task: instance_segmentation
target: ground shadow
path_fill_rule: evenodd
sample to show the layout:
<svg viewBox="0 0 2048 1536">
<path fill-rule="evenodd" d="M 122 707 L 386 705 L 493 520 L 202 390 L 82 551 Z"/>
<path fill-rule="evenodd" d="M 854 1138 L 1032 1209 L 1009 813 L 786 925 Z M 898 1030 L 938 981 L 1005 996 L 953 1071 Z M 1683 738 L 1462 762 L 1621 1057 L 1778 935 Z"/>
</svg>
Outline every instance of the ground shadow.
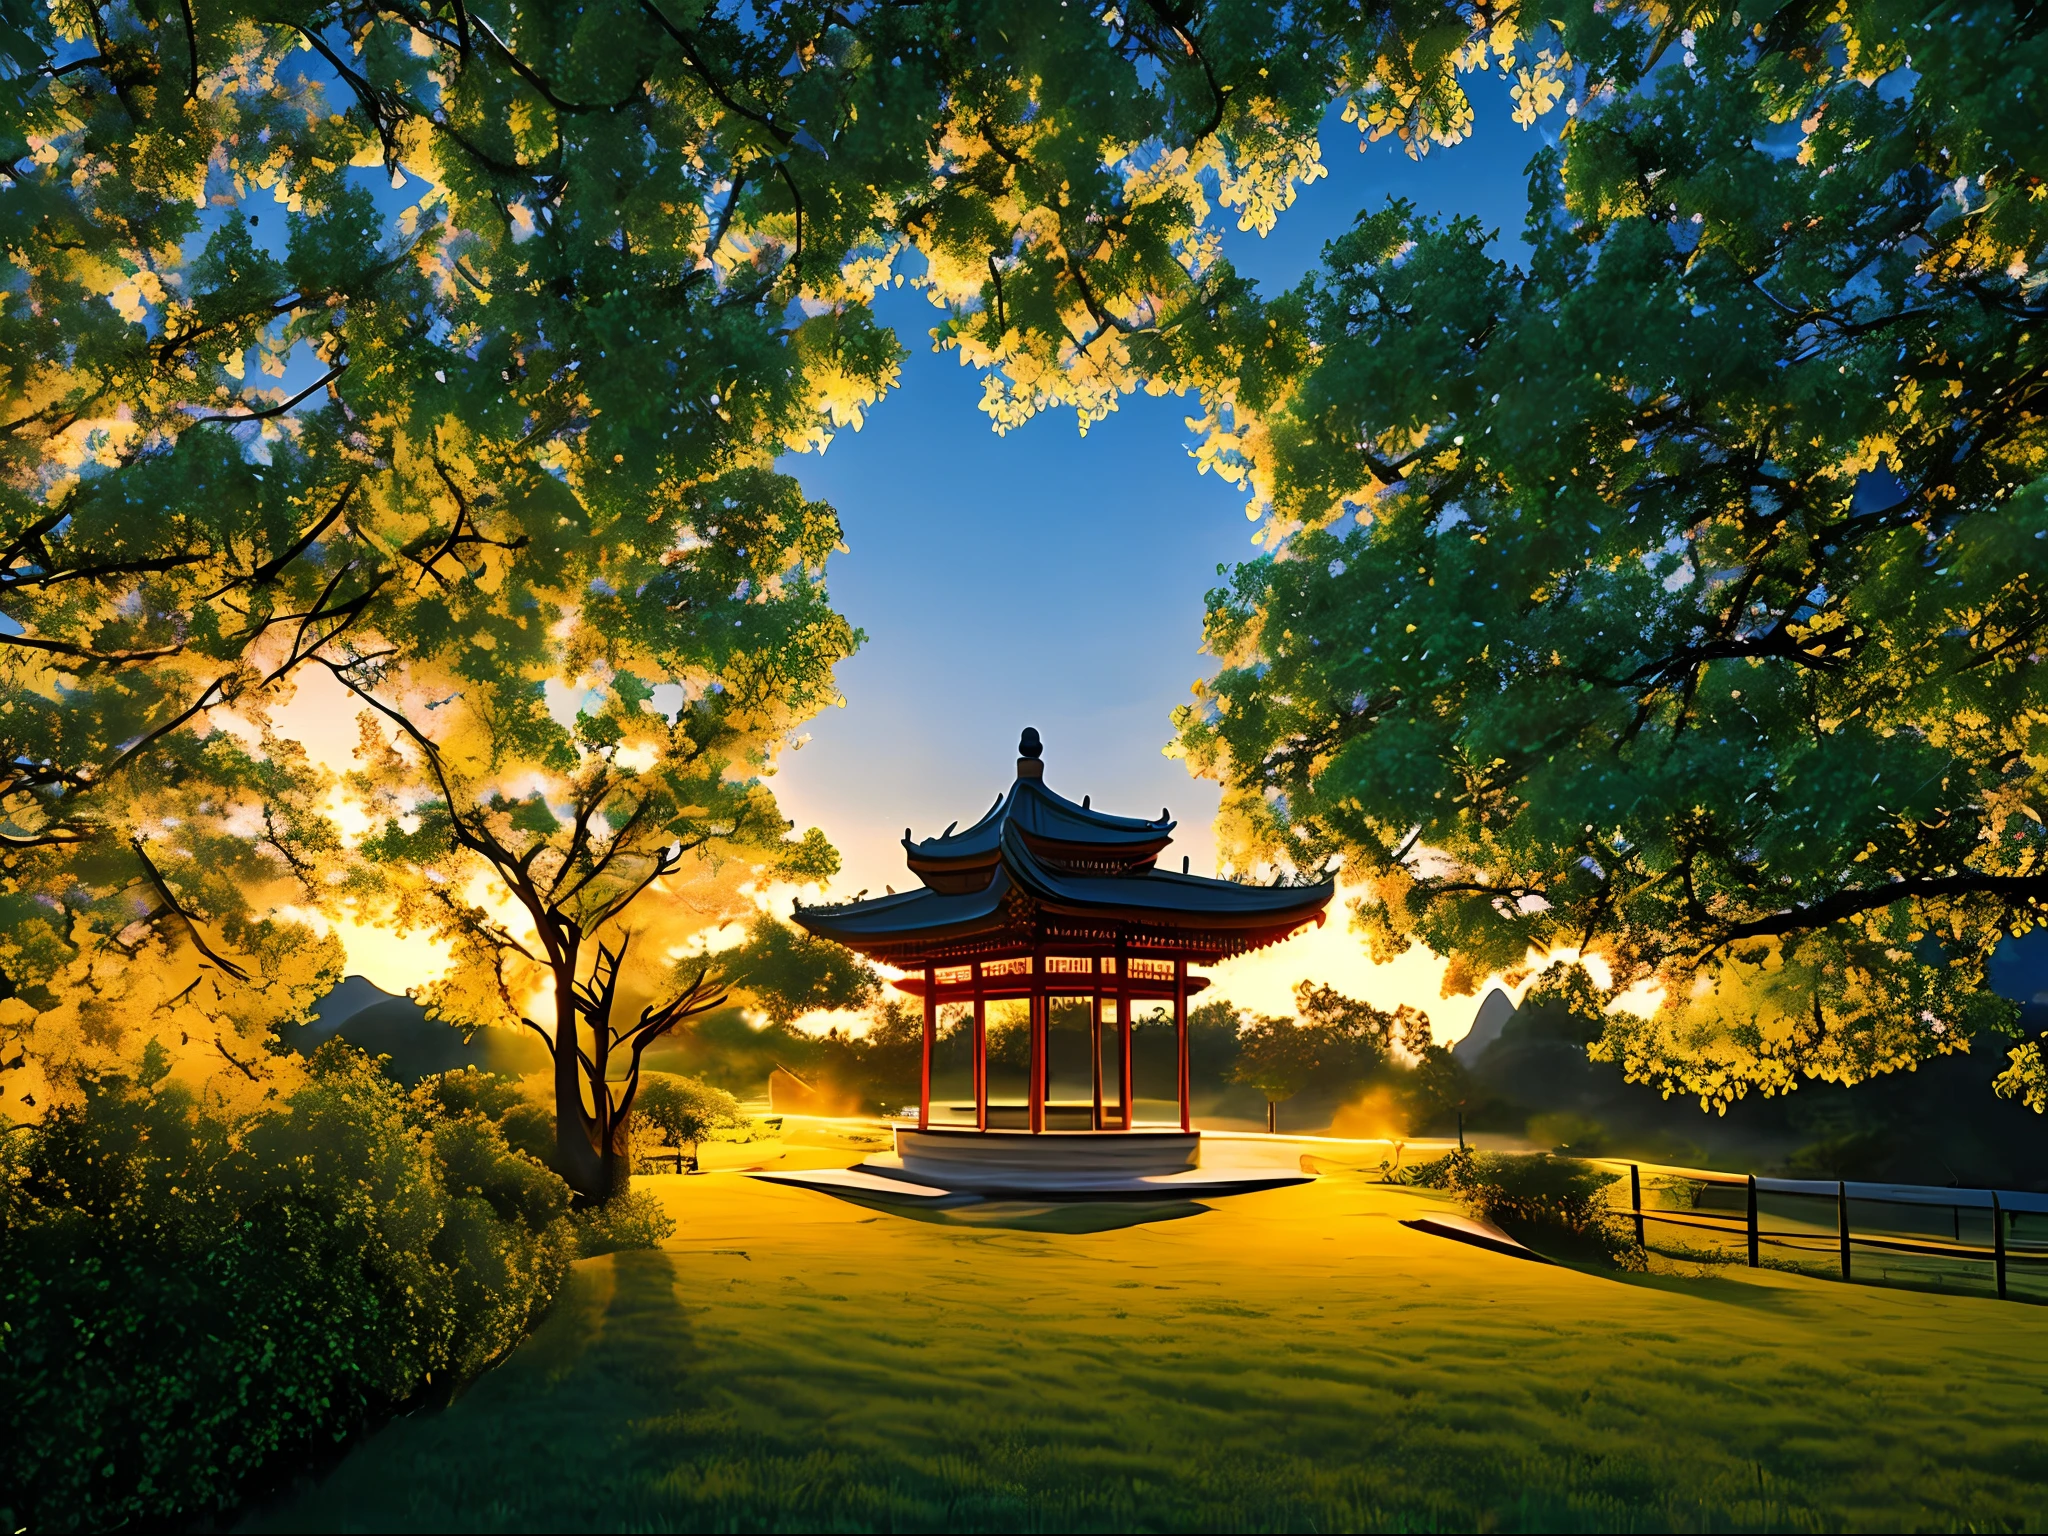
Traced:
<svg viewBox="0 0 2048 1536">
<path fill-rule="evenodd" d="M 1798 1293 L 1777 1287 L 1760 1286 L 1731 1275 L 1705 1274 L 1686 1275 L 1664 1272 L 1623 1270 L 1581 1258 L 1555 1260 L 1560 1266 L 1628 1286 L 1692 1298 L 1711 1300 L 1752 1310 L 1780 1313 L 1796 1309 L 1800 1301 Z"/>
<path fill-rule="evenodd" d="M 244 1531 L 333 1530 L 336 1507 L 351 1510 L 350 1529 L 590 1529 L 593 1491 L 651 1486 L 676 1460 L 667 1427 L 703 1402 L 703 1352 L 677 1294 L 678 1274 L 673 1256 L 659 1251 L 626 1251 L 576 1268 L 551 1314 L 509 1358 L 474 1381 L 445 1408 L 426 1408 L 387 1424 L 357 1443 L 336 1469 L 303 1478 L 279 1497 L 241 1510 L 234 1528 Z"/>
<path fill-rule="evenodd" d="M 1193 1200 L 1170 1201 L 1093 1199 L 1067 1202 L 1049 1202 L 959 1197 L 944 1202 L 928 1201 L 913 1203 L 874 1193 L 818 1186 L 818 1192 L 863 1208 L 924 1223 L 982 1229 L 1002 1229 L 1066 1235 L 1084 1235 L 1191 1217 L 1209 1212 L 1210 1206 Z"/>
</svg>

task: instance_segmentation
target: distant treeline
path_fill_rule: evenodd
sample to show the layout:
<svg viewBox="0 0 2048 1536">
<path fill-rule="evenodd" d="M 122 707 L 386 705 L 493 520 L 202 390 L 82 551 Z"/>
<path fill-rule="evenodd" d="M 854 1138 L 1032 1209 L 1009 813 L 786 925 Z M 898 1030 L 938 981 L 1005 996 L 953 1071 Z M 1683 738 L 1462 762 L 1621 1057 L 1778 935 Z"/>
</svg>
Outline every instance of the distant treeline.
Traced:
<svg viewBox="0 0 2048 1536">
<path fill-rule="evenodd" d="M 1696 1100 L 1626 1081 L 1619 1066 L 1590 1060 L 1586 1048 L 1601 1035 L 1602 995 L 1575 966 L 1561 966 L 1539 980 L 1484 1052 L 1452 1054 L 1432 1045 L 1426 1017 L 1410 1009 L 1387 1011 L 1313 983 L 1298 988 L 1293 1015 L 1265 1018 L 1214 1000 L 1190 1010 L 1190 1073 L 1195 1112 L 1208 1123 L 1265 1124 L 1267 1102 L 1278 1102 L 1281 1129 L 1355 1135 L 1502 1135 L 1573 1153 L 1812 1176 L 2048 1189 L 2048 1141 L 2035 1114 L 1988 1091 L 2004 1051 L 1952 1055 L 1851 1088 L 1809 1081 L 1785 1098 L 1743 1098 L 1723 1114 L 1704 1113 Z M 649 1051 L 649 1068 L 700 1078 L 743 1099 L 761 1099 L 777 1066 L 798 1075 L 846 1113 L 884 1113 L 916 1102 L 922 1013 L 855 958 L 764 915 L 743 945 L 722 955 L 736 1002 L 699 1018 Z M 534 1042 L 511 1030 L 486 1031 L 468 1042 L 407 999 L 388 997 L 353 977 L 303 1032 L 305 1051 L 335 1033 L 388 1060 L 392 1074 L 407 1082 L 468 1063 L 514 1077 L 542 1069 L 547 1058 Z M 1140 1099 L 1171 1094 L 1154 1080 L 1172 1056 L 1172 1023 L 1161 1011 L 1134 1026 Z M 992 1020 L 990 1062 L 1021 1070 L 1023 1039 Z M 861 1027 L 812 1032 L 796 1021 L 819 1008 L 860 1015 Z M 2048 958 L 2028 953 L 2027 974 L 2001 980 L 2030 996 Z M 2048 1025 L 2048 1008 L 2024 1009 L 2033 1030 Z"/>
</svg>

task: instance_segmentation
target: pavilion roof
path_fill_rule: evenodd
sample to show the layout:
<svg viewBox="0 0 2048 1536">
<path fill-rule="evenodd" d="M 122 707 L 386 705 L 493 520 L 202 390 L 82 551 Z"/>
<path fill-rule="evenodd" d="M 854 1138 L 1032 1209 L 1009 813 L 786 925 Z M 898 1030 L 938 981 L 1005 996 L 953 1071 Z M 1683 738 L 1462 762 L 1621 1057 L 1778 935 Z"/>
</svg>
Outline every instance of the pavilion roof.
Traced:
<svg viewBox="0 0 2048 1536">
<path fill-rule="evenodd" d="M 1024 759 L 1015 784 L 980 821 L 963 833 L 904 843 L 909 864 L 926 883 L 921 889 L 848 903 L 796 908 L 795 919 L 804 929 L 877 959 L 904 965 L 1038 947 L 1108 948 L 1116 943 L 1168 950 L 1205 965 L 1283 939 L 1307 922 L 1321 923 L 1335 883 L 1258 886 L 1155 868 L 1157 856 L 1170 840 L 1174 824 L 1164 813 L 1155 821 L 1113 816 L 1067 800 L 1044 787 L 1036 760 Z"/>
<path fill-rule="evenodd" d="M 1007 793 L 999 796 L 986 814 L 969 828 L 915 841 L 907 832 L 902 842 L 914 870 L 922 863 L 982 862 L 993 855 L 1006 829 L 1014 827 L 1042 841 L 1153 856 L 1170 841 L 1176 825 L 1164 809 L 1156 821 L 1113 815 L 1069 800 L 1048 788 L 1040 778 L 1021 772 Z"/>
</svg>

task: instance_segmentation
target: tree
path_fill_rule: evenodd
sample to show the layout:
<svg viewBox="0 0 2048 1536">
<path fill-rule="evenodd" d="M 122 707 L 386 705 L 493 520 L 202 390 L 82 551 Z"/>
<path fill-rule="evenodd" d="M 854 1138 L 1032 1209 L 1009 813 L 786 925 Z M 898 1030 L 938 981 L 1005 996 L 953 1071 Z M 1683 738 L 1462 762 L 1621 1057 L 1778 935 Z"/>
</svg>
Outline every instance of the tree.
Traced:
<svg viewBox="0 0 2048 1536">
<path fill-rule="evenodd" d="M 610 1018 L 615 993 L 654 990 L 624 963 L 630 894 L 682 876 L 691 850 L 771 874 L 822 870 L 823 840 L 786 850 L 760 783 L 791 724 L 829 698 L 830 665 L 858 640 L 826 605 L 819 572 L 837 525 L 771 469 L 777 452 L 819 448 L 887 393 L 901 352 L 870 306 L 899 254 L 943 313 L 934 339 L 987 372 L 986 403 L 999 427 L 1063 402 L 1089 422 L 1138 386 L 1203 390 L 1210 466 L 1235 474 L 1236 411 L 1268 353 L 1208 344 L 1250 292 L 1215 254 L 1212 197 L 1262 230 L 1318 170 L 1313 132 L 1337 95 L 1368 133 L 1449 142 L 1471 121 L 1456 73 L 1509 58 L 1519 34 L 1493 11 L 1420 3 L 1301 10 L 1244 0 L 1185 8 L 700 6 L 609 0 L 571 10 L 494 1 L 283 5 L 0 0 L 0 232 L 0 684 L 0 888 L 7 1068 L 52 1093 L 80 1068 L 76 1043 L 126 1059 L 160 1035 L 215 1084 L 276 1093 L 288 1070 L 262 1040 L 321 995 L 340 959 L 297 915 L 376 898 L 457 938 L 463 973 L 437 996 L 467 1026 L 514 1014 L 512 960 L 550 972 L 558 1056 L 582 1072 L 582 1109 L 561 1112 L 586 1196 L 613 1140 L 599 1060 L 641 1038 Z M 339 682 L 379 720 L 356 790 L 380 815 L 370 875 L 347 879 L 351 850 L 329 815 L 325 768 L 296 749 L 294 715 L 335 707 Z"/>
<path fill-rule="evenodd" d="M 629 967 L 632 950 L 678 951 L 692 928 L 731 906 L 737 877 L 764 871 L 797 881 L 829 878 L 838 860 L 819 832 L 797 840 L 759 776 L 773 741 L 830 697 L 832 668 L 856 638 L 827 604 L 819 576 L 839 529 L 829 509 L 802 500 L 782 477 L 733 473 L 708 518 L 700 496 L 679 496 L 643 509 L 644 547 L 599 535 L 571 543 L 559 526 L 548 561 L 514 561 L 497 581 L 464 590 L 452 629 L 410 642 L 411 663 L 400 672 L 373 651 L 320 662 L 366 709 L 352 790 L 373 824 L 352 889 L 409 926 L 433 928 L 450 942 L 456 963 L 424 996 L 437 1014 L 468 1027 L 496 1023 L 533 1028 L 554 1055 L 558 1169 L 585 1198 L 603 1198 L 630 1174 L 629 1122 L 643 1053 L 660 1035 L 724 998 L 712 965 Z M 686 543 L 705 523 L 742 530 L 743 545 Z M 581 694 L 551 713 L 546 689 L 569 679 Z M 662 685 L 682 695 L 670 713 L 653 703 Z M 705 627 L 718 636 L 707 658 Z"/>
<path fill-rule="evenodd" d="M 648 1072 L 642 1078 L 638 1100 L 640 1117 L 660 1135 L 662 1145 L 674 1148 L 688 1147 L 693 1166 L 699 1144 L 714 1130 L 743 1127 L 748 1123 L 733 1095 L 694 1078 L 661 1072 Z"/>
<path fill-rule="evenodd" d="M 763 912 L 752 922 L 745 943 L 717 955 L 718 966 L 727 986 L 745 993 L 764 1016 L 775 1025 L 788 1025 L 806 1013 L 823 1010 L 859 1010 L 877 1001 L 882 980 L 872 967 L 841 945 L 814 937 Z"/>
<path fill-rule="evenodd" d="M 1232 1080 L 1257 1087 L 1267 1101 L 1269 1133 L 1277 1131 L 1277 1106 L 1306 1088 L 1323 1070 L 1325 1038 L 1317 1029 L 1301 1027 L 1293 1018 L 1256 1015 L 1240 1030 L 1238 1059 L 1232 1070 Z"/>
<path fill-rule="evenodd" d="M 1391 1013 L 1346 995 L 1327 985 L 1305 980 L 1295 986 L 1297 1012 L 1305 1027 L 1321 1032 L 1351 1058 L 1351 1070 L 1358 1076 L 1368 1075 L 1398 1049 L 1418 1059 L 1433 1041 L 1429 1016 L 1403 1003 Z"/>
<path fill-rule="evenodd" d="M 1652 31 L 1633 13 L 1570 12 L 1565 39 L 1585 72 L 1561 148 L 1532 162 L 1527 270 L 1494 259 L 1475 223 L 1437 224 L 1396 203 L 1330 245 L 1321 273 L 1269 309 L 1271 324 L 1300 326 L 1307 362 L 1265 413 L 1261 474 L 1279 544 L 1210 597 L 1208 645 L 1227 665 L 1181 718 L 1181 746 L 1228 787 L 1225 821 L 1238 863 L 1339 861 L 1367 892 L 1356 915 L 1380 958 L 1418 941 L 1450 959 L 1448 993 L 1561 948 L 1605 959 L 1617 988 L 1654 981 L 1664 998 L 1652 1018 L 1607 1014 L 1598 1051 L 1639 1079 L 1722 1105 L 1752 1089 L 1782 1093 L 1806 1076 L 1855 1082 L 2012 1029 L 2012 1008 L 1983 990 L 1988 955 L 2048 913 L 2039 552 L 2048 534 L 2043 425 L 2048 299 L 2034 266 L 2048 237 L 2034 81 L 2048 60 L 2048 35 L 2001 5 L 1967 5 L 1936 27 L 1911 8 L 1873 3 L 1759 19 L 1722 10 Z M 2005 1086 L 2048 1081 L 2028 1044 Z"/>
</svg>

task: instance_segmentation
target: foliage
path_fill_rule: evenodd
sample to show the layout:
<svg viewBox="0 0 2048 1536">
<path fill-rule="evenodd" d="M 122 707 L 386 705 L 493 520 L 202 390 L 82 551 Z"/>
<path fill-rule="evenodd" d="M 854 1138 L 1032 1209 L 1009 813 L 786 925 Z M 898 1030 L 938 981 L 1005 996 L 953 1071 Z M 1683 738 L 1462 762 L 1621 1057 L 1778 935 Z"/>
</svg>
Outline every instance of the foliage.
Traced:
<svg viewBox="0 0 2048 1536">
<path fill-rule="evenodd" d="M 283 1102 L 233 1121 L 169 1078 L 170 1053 L 151 1048 L 141 1078 L 85 1077 L 81 1098 L 11 1132 L 0 1238 L 0 1311 L 8 1320 L 0 1357 L 0 1497 L 17 1527 L 90 1530 L 223 1508 L 273 1456 L 318 1439 L 342 1439 L 368 1415 L 473 1374 L 512 1346 L 548 1306 L 569 1259 L 565 1185 L 507 1144 L 481 1108 L 401 1091 L 359 1054 L 331 1042 L 313 1058 L 306 1082 Z"/>
<path fill-rule="evenodd" d="M 1320 170 L 1315 133 L 1335 98 L 1367 135 L 1451 143 L 1472 121 L 1457 73 L 1518 61 L 1532 112 L 1567 66 L 1504 7 L 1393 0 L 1360 9 L 1221 0 L 1185 7 L 719 5 L 269 4 L 9 3 L 0 68 L 0 295 L 0 682 L 6 705 L 0 788 L 0 1057 L 22 1109 L 175 1037 L 179 1072 L 217 1097 L 286 1093 L 296 1069 L 260 1046 L 334 981 L 340 952 L 293 915 L 337 906 L 440 932 L 458 965 L 431 1000 L 452 1023 L 517 1022 L 537 991 L 557 1064 L 558 1161 L 586 1197 L 612 1189 L 634 1082 L 605 1070 L 714 996 L 626 956 L 658 892 L 664 925 L 723 916 L 746 877 L 822 880 L 837 864 L 822 834 L 793 837 L 764 781 L 797 723 L 837 698 L 832 669 L 861 639 L 829 605 L 822 574 L 840 525 L 773 464 L 861 421 L 894 383 L 902 349 L 871 312 L 876 291 L 907 276 L 940 310 L 932 339 L 985 373 L 984 403 L 999 429 L 1064 403 L 1087 425 L 1137 386 L 1201 393 L 1205 467 L 1242 479 L 1240 404 L 1256 402 L 1270 348 L 1241 349 L 1226 323 L 1251 291 L 1218 256 L 1217 208 L 1262 232 Z M 367 718 L 351 791 L 374 827 L 352 872 L 308 723 L 359 707 Z"/>
<path fill-rule="evenodd" d="M 886 997 L 870 1011 L 867 1029 L 859 1035 L 835 1029 L 819 1040 L 812 1065 L 820 1080 L 851 1094 L 868 1107 L 885 1110 L 915 1102 L 922 1049 L 923 1027 L 922 1010 L 899 997 Z M 997 1050 L 1004 1040 L 996 1029 L 989 1032 L 990 1061 L 998 1061 Z"/>
<path fill-rule="evenodd" d="M 764 912 L 751 923 L 745 942 L 718 955 L 719 969 L 727 987 L 744 993 L 759 1012 L 776 1025 L 787 1025 L 808 1012 L 827 1010 L 859 1010 L 877 999 L 882 982 L 872 967 L 842 946 L 813 936 Z"/>
<path fill-rule="evenodd" d="M 410 1093 L 414 1115 L 428 1117 L 480 1116 L 492 1122 L 509 1147 L 546 1167 L 555 1151 L 554 1122 L 551 1106 L 537 1098 L 527 1085 L 489 1071 L 466 1067 L 422 1078 Z M 379 1069 L 389 1072 L 389 1062 L 379 1057 Z"/>
<path fill-rule="evenodd" d="M 676 1224 L 657 1197 L 645 1191 L 629 1191 L 602 1205 L 577 1210 L 572 1217 L 579 1257 L 590 1258 L 621 1251 L 657 1249 L 674 1232 Z"/>
<path fill-rule="evenodd" d="M 1418 1125 L 1441 1119 L 1464 1101 L 1464 1073 L 1446 1048 L 1434 1044 L 1428 1016 L 1404 1003 L 1390 1013 L 1341 993 L 1332 987 L 1305 980 L 1296 986 L 1297 1019 L 1256 1017 L 1243 1026 L 1235 1059 L 1227 1070 L 1228 1080 L 1257 1086 L 1271 1104 L 1290 1098 L 1312 1085 L 1328 1094 L 1347 1095 L 1374 1083 L 1391 1087 L 1408 1103 L 1401 1119 Z"/>
<path fill-rule="evenodd" d="M 1317 1033 L 1299 1026 L 1293 1018 L 1255 1015 L 1239 1034 L 1240 1052 L 1231 1079 L 1257 1087 L 1269 1104 L 1289 1100 L 1317 1076 L 1322 1063 L 1318 1047 L 1322 1042 Z"/>
<path fill-rule="evenodd" d="M 774 1067 L 780 1063 L 801 1074 L 816 1046 L 817 1036 L 787 1026 L 752 1022 L 738 1005 L 730 1003 L 691 1022 L 690 1028 L 672 1033 L 648 1053 L 649 1067 L 665 1072 L 697 1077 L 740 1098 L 759 1097 Z"/>
<path fill-rule="evenodd" d="M 1606 1027 L 1608 997 L 1594 982 L 1584 966 L 1574 961 L 1559 961 L 1547 966 L 1530 986 L 1515 1011 L 1514 1024 L 1518 1032 L 1542 1038 L 1565 1039 L 1584 1046 L 1600 1039 Z"/>
<path fill-rule="evenodd" d="M 1448 1189 L 1452 1187 L 1452 1181 L 1471 1154 L 1468 1149 L 1461 1148 L 1442 1157 L 1412 1164 L 1395 1172 L 1390 1181 L 1415 1187 L 1431 1189 Z"/>
<path fill-rule="evenodd" d="M 1593 1251 L 1623 1268 L 1641 1268 L 1643 1261 L 1631 1234 L 1608 1206 L 1604 1192 L 1620 1175 L 1597 1170 L 1583 1162 L 1545 1154 L 1511 1155 L 1463 1151 L 1449 1155 L 1433 1173 L 1442 1187 L 1453 1191 L 1474 1216 L 1497 1225 L 1532 1244 Z"/>
<path fill-rule="evenodd" d="M 638 1122 L 655 1132 L 661 1145 L 673 1148 L 689 1147 L 693 1157 L 698 1144 L 715 1130 L 744 1128 L 749 1122 L 733 1095 L 696 1078 L 652 1071 L 643 1074 L 638 1103 Z"/>
<path fill-rule="evenodd" d="M 1892 0 L 1864 0 L 1827 12 L 1690 12 L 1682 38 L 1627 10 L 1573 7 L 1565 37 L 1586 75 L 1561 147 L 1532 161 L 1526 271 L 1493 259 L 1475 222 L 1438 225 L 1395 203 L 1328 246 L 1323 270 L 1266 313 L 1304 330 L 1307 363 L 1267 411 L 1263 470 L 1280 546 L 1211 595 L 1207 643 L 1227 664 L 1180 719 L 1183 750 L 1228 787 L 1224 823 L 1238 864 L 1335 860 L 1368 891 L 1356 915 L 1378 957 L 1420 942 L 1449 958 L 1448 992 L 1565 947 L 1604 959 L 1617 989 L 1650 981 L 1665 999 L 1652 1018 L 1607 1014 L 1598 1051 L 1640 1079 L 1720 1108 L 1744 1094 L 1891 1072 L 2010 1029 L 2011 1008 L 1983 989 L 1986 960 L 2000 940 L 2031 928 L 2048 897 L 2037 555 L 2048 528 L 2040 379 L 2048 298 L 2034 265 L 2048 237 L 2034 82 L 2048 63 L 2048 35 L 2000 4 L 1965 4 L 1938 27 Z"/>
<path fill-rule="evenodd" d="M 2048 1062 L 2044 1060 L 2038 1043 L 2030 1041 L 2009 1050 L 2009 1065 L 1994 1080 L 1995 1091 L 2005 1097 L 2017 1099 L 2038 1115 L 2048 1110 Z"/>
</svg>

